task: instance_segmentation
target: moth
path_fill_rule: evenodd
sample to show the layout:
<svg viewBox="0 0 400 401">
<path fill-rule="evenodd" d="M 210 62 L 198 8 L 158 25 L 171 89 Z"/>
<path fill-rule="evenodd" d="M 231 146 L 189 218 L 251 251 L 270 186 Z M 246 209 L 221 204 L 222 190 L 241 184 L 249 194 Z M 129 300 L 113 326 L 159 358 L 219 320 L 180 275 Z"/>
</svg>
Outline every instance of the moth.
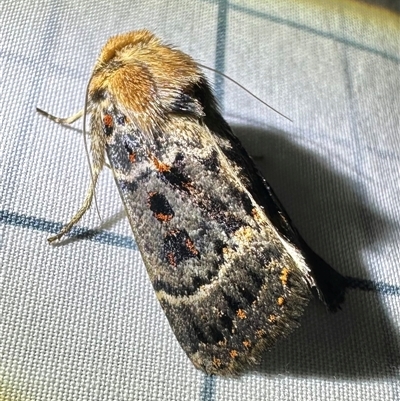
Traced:
<svg viewBox="0 0 400 401">
<path fill-rule="evenodd" d="M 69 118 L 57 118 L 37 109 L 58 123 L 69 124 L 83 117 L 83 124 L 89 118 L 90 151 L 92 160 L 92 181 L 82 207 L 71 220 L 50 242 L 61 239 L 80 219 L 91 205 L 99 175 L 106 165 L 111 168 L 136 241 L 157 297 L 181 346 L 195 366 L 208 374 L 233 375 L 258 362 L 263 351 L 273 346 L 279 338 L 287 336 L 299 323 L 299 319 L 313 294 L 317 294 L 330 310 L 336 310 L 343 300 L 345 279 L 309 248 L 298 232 L 272 190 L 222 116 L 210 87 L 198 64 L 188 55 L 164 43 L 147 30 L 138 30 L 110 38 L 101 51 L 88 84 L 84 109 Z"/>
</svg>

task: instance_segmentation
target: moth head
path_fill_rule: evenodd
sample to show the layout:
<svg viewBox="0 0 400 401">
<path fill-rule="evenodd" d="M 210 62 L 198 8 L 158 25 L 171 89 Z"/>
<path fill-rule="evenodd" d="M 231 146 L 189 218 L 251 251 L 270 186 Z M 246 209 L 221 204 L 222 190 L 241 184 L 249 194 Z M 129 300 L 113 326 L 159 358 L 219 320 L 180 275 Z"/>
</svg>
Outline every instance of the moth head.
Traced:
<svg viewBox="0 0 400 401">
<path fill-rule="evenodd" d="M 89 102 L 94 105 L 102 99 L 106 98 L 110 100 L 136 124 L 138 128 L 146 132 L 154 132 L 160 129 L 170 113 L 180 113 L 189 115 L 195 118 L 203 117 L 203 109 L 199 101 L 190 95 L 194 88 L 203 77 L 202 73 L 196 63 L 191 57 L 180 51 L 164 44 L 148 30 L 138 30 L 110 38 L 103 48 L 97 61 L 89 85 Z"/>
</svg>

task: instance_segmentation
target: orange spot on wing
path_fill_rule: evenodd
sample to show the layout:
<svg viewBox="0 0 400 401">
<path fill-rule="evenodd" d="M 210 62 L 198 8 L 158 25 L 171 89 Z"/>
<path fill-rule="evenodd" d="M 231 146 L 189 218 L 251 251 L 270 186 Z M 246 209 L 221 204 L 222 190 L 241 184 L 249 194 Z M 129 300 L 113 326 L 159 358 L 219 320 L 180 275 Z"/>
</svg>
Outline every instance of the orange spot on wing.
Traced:
<svg viewBox="0 0 400 401">
<path fill-rule="evenodd" d="M 266 331 L 264 329 L 260 329 L 255 331 L 257 332 L 255 333 L 258 338 L 262 338 L 263 337 L 266 335 Z"/>
<path fill-rule="evenodd" d="M 262 224 L 263 222 L 263 220 L 262 216 L 261 216 L 259 211 L 255 208 L 254 207 L 251 211 L 251 215 L 258 224 Z"/>
<path fill-rule="evenodd" d="M 113 119 L 111 115 L 109 114 L 105 114 L 103 117 L 103 122 L 106 127 L 111 127 L 113 124 Z"/>
<path fill-rule="evenodd" d="M 218 342 L 217 344 L 220 346 L 226 346 L 227 342 L 227 340 L 224 336 L 224 340 Z"/>
<path fill-rule="evenodd" d="M 254 237 L 254 232 L 250 227 L 246 226 L 245 227 L 241 227 L 235 232 L 234 236 L 240 240 L 240 241 L 244 243 L 248 243 L 252 241 Z"/>
<path fill-rule="evenodd" d="M 162 172 L 169 172 L 171 168 L 169 165 L 163 163 L 155 157 L 154 156 L 150 156 L 151 159 L 154 165 L 157 170 L 157 171 Z"/>
<path fill-rule="evenodd" d="M 280 279 L 282 283 L 282 285 L 286 285 L 285 286 L 288 284 L 288 280 L 290 271 L 286 267 L 281 270 L 281 272 Z"/>
<path fill-rule="evenodd" d="M 238 309 L 236 312 L 236 315 L 241 319 L 245 319 L 247 316 L 246 312 L 242 309 Z"/>
<path fill-rule="evenodd" d="M 156 213 L 155 215 L 156 219 L 163 222 L 167 222 L 171 220 L 173 217 L 173 215 L 171 214 Z"/>
<path fill-rule="evenodd" d="M 188 238 L 185 243 L 186 246 L 189 251 L 194 255 L 198 255 L 199 253 L 199 252 L 194 245 L 193 241 L 189 238 Z"/>
<path fill-rule="evenodd" d="M 284 297 L 278 297 L 277 302 L 278 305 L 281 306 L 285 303 L 285 301 Z"/>
<path fill-rule="evenodd" d="M 192 183 L 190 182 L 186 182 L 188 183 L 182 183 L 182 186 L 190 192 L 190 191 L 194 189 L 194 187 Z"/>
<path fill-rule="evenodd" d="M 175 256 L 172 252 L 168 252 L 166 256 L 168 261 L 171 266 L 176 267 L 177 265 Z"/>
<path fill-rule="evenodd" d="M 221 360 L 219 358 L 213 357 L 213 366 L 217 368 L 220 368 L 222 364 Z"/>
<path fill-rule="evenodd" d="M 233 351 L 232 349 L 229 353 L 232 359 L 236 358 L 239 354 L 238 351 L 233 349 Z"/>
</svg>

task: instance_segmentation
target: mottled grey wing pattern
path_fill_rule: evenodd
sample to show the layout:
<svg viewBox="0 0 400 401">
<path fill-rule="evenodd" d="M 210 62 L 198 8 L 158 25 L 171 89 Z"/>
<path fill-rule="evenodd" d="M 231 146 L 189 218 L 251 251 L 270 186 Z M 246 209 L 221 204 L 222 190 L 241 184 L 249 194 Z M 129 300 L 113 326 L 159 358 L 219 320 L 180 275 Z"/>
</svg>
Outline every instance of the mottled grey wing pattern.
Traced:
<svg viewBox="0 0 400 401">
<path fill-rule="evenodd" d="M 113 135 L 108 138 L 106 148 L 134 235 L 158 298 L 178 340 L 195 365 L 208 373 L 235 373 L 244 365 L 258 360 L 261 351 L 274 343 L 277 337 L 288 334 L 295 326 L 311 294 L 304 275 L 272 226 L 248 189 L 251 183 L 243 182 L 241 168 L 226 155 L 233 144 L 222 135 L 217 136 L 205 125 L 188 116 L 170 115 L 163 132 L 155 133 L 150 145 L 142 140 L 142 136 L 123 121 L 115 127 Z M 116 110 L 112 119 L 118 122 Z M 221 119 L 221 129 L 227 124 Z"/>
</svg>

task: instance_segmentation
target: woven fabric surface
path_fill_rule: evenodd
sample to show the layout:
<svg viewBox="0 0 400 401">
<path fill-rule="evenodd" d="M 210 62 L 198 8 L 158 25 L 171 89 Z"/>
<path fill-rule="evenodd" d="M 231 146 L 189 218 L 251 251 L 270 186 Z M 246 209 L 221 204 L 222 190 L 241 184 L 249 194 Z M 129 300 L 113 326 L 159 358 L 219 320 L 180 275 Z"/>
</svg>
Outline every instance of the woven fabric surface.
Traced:
<svg viewBox="0 0 400 401">
<path fill-rule="evenodd" d="M 0 401 L 77 400 L 81 401 L 142 400 L 256 401 L 267 400 L 400 400 L 400 268 L 400 177 L 400 3 L 373 1 L 218 0 L 136 1 L 2 1 L 0 5 L 1 108 L 0 181 Z M 306 309 L 300 328 L 264 356 L 262 363 L 237 378 L 208 377 L 195 369 L 178 344 L 157 301 L 129 227 L 110 171 L 103 172 L 96 192 L 102 221 L 93 206 L 68 238 L 58 245 L 49 247 L 45 238 L 59 230 L 80 206 L 91 179 L 79 124 L 64 128 L 35 113 L 36 105 L 58 116 L 68 116 L 82 108 L 92 66 L 103 44 L 111 35 L 147 27 L 165 41 L 179 47 L 201 63 L 217 69 L 236 80 L 291 119 L 292 123 L 262 105 L 236 86 L 207 71 L 227 119 L 253 157 L 310 246 L 352 282 L 341 311 L 330 315 L 317 300 Z"/>
</svg>

